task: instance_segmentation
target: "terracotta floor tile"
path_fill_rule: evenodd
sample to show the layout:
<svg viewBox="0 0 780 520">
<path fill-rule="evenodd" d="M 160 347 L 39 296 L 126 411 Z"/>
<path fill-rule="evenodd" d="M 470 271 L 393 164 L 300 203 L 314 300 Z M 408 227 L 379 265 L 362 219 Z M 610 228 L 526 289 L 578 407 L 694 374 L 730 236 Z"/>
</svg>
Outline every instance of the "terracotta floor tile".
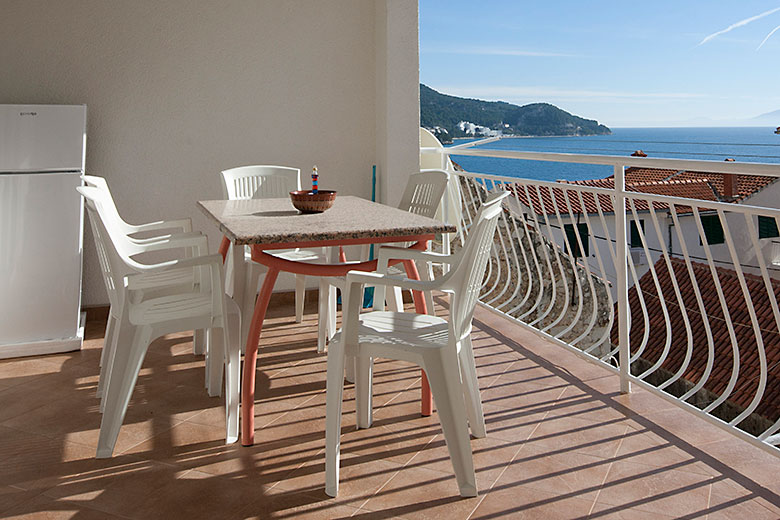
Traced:
<svg viewBox="0 0 780 520">
<path fill-rule="evenodd" d="M 616 453 L 622 439 L 628 428 L 625 422 L 621 420 L 603 421 L 590 421 L 574 417 L 553 417 L 547 416 L 528 439 L 527 444 L 535 448 L 541 447 L 551 450 L 572 453 L 582 453 L 603 458 L 613 457 Z"/>
<path fill-rule="evenodd" d="M 660 467 L 674 466 L 684 471 L 709 475 L 720 475 L 719 464 L 711 464 L 705 452 L 698 448 L 681 446 L 676 442 L 674 437 L 664 438 L 665 432 L 657 430 L 653 431 L 642 429 L 635 430 L 630 429 L 625 436 L 618 450 L 616 459 L 637 463 Z"/>
<path fill-rule="evenodd" d="M 627 413 L 623 410 L 615 407 L 609 398 L 605 397 L 600 394 L 594 394 L 583 389 L 578 386 L 571 385 L 566 388 L 556 402 L 556 405 L 550 408 L 549 413 L 549 417 L 568 416 L 593 421 L 611 421 L 620 420 L 632 416 L 632 414 Z"/>
<path fill-rule="evenodd" d="M 176 517 L 191 519 L 235 518 L 239 518 L 239 511 L 243 509 L 259 494 L 263 493 L 263 488 L 248 482 L 237 481 L 193 470 L 185 473 L 177 474 L 175 479 L 169 479 L 161 483 L 159 488 L 153 495 L 138 503 L 137 508 L 129 516 L 140 519 L 167 519 Z"/>
<path fill-rule="evenodd" d="M 362 506 L 364 510 L 377 511 L 405 518 L 423 519 L 466 518 L 482 499 L 483 495 L 472 498 L 462 498 L 459 494 L 454 474 L 429 470 L 424 468 L 406 467 L 399 471 L 390 481 Z"/>
<path fill-rule="evenodd" d="M 579 453 L 574 456 L 570 453 L 564 452 L 551 454 L 547 449 L 526 445 L 520 450 L 515 459 L 506 469 L 496 483 L 496 487 L 528 487 L 564 497 L 574 497 L 594 502 L 600 487 L 610 469 L 611 459 L 597 457 Z"/>
<path fill-rule="evenodd" d="M 586 518 L 592 506 L 592 500 L 587 500 L 571 497 L 566 497 L 522 486 L 508 485 L 492 489 L 484 498 L 470 518 L 475 520 L 479 519 L 492 520 L 501 518 L 512 519 L 552 519 L 561 520 Z"/>
<path fill-rule="evenodd" d="M 625 508 L 633 508 L 653 513 L 676 517 L 693 514 L 706 510 L 710 494 L 710 484 L 717 478 L 678 470 L 674 466 L 662 467 L 651 466 L 628 462 L 618 461 L 613 463 L 597 499 L 597 503 L 608 504 Z"/>
<path fill-rule="evenodd" d="M 0 485 L 0 517 L 6 517 L 3 513 L 8 510 L 13 508 L 17 508 L 22 504 L 31 500 L 41 494 L 41 490 L 27 490 L 5 485 Z"/>
<path fill-rule="evenodd" d="M 568 385 L 562 385 L 549 387 L 530 383 L 524 383 L 509 381 L 502 381 L 500 376 L 490 387 L 481 392 L 483 405 L 489 405 L 536 413 L 549 410 L 556 406 L 556 402 Z"/>
<path fill-rule="evenodd" d="M 643 417 L 664 430 L 679 437 L 683 441 L 698 446 L 719 441 L 725 441 L 736 444 L 734 437 L 720 428 L 680 408 L 675 408 L 653 412 L 644 413 Z"/>
<path fill-rule="evenodd" d="M 53 499 L 40 495 L 35 498 L 25 502 L 12 509 L 5 512 L 3 518 L 23 518 L 27 520 L 62 520 L 71 519 L 86 520 L 117 519 L 122 518 L 103 511 L 94 510 L 85 505 L 77 503 Z"/>
<path fill-rule="evenodd" d="M 780 496 L 749 480 L 737 477 L 727 478 L 713 482 L 711 492 L 708 509 L 708 518 L 732 518 L 737 517 L 754 519 L 775 518 L 780 518 Z"/>
<path fill-rule="evenodd" d="M 506 469 L 512 459 L 520 450 L 522 442 L 510 442 L 492 438 L 490 436 L 483 438 L 471 438 L 472 453 L 479 489 L 488 489 Z M 453 473 L 452 463 L 449 454 L 443 435 L 439 435 L 415 456 L 406 467 L 420 467 L 445 473 Z"/>
<path fill-rule="evenodd" d="M 301 491 L 276 490 L 272 495 L 260 498 L 251 503 L 239 512 L 238 518 L 263 520 L 271 518 L 288 518 L 311 520 L 344 520 L 360 512 L 356 508 L 335 503 L 333 499 L 324 495 L 315 496 Z"/>
<path fill-rule="evenodd" d="M 331 499 L 325 493 L 325 474 L 324 470 L 325 456 L 323 452 L 307 461 L 278 484 L 278 488 L 284 490 L 304 492 L 339 505 L 345 505 L 356 508 L 360 506 L 373 496 L 375 492 L 395 476 L 398 471 L 403 471 L 404 467 L 400 464 L 385 460 L 364 460 L 353 458 L 341 460 L 338 497 Z"/>
<path fill-rule="evenodd" d="M 661 514 L 656 511 L 651 512 L 633 508 L 627 508 L 601 503 L 596 503 L 588 518 L 596 520 L 670 520 L 676 517 Z M 705 518 L 705 515 L 695 515 L 691 518 Z"/>
<path fill-rule="evenodd" d="M 204 387 L 203 357 L 193 355 L 191 331 L 159 338 L 151 346 L 130 405 L 113 459 L 94 459 L 101 416 L 95 394 L 105 321 L 89 321 L 82 351 L 35 358 L 0 361 L 0 517 L 29 518 L 199 518 L 456 518 L 622 518 L 636 520 L 685 516 L 716 518 L 780 518 L 776 457 L 731 436 L 642 389 L 620 395 L 618 378 L 490 312 L 477 308 L 473 340 L 489 437 L 471 440 L 480 493 L 476 499 L 460 499 L 437 415 L 421 417 L 419 369 L 407 363 L 381 359 L 374 363 L 374 426 L 363 430 L 355 429 L 354 386 L 346 383 L 343 402 L 341 494 L 335 499 L 324 496 L 325 355 L 316 353 L 316 302 L 310 301 L 302 324 L 294 324 L 291 304 L 272 307 L 261 342 L 257 374 L 255 446 L 224 445 L 224 399 L 208 397 Z"/>
</svg>

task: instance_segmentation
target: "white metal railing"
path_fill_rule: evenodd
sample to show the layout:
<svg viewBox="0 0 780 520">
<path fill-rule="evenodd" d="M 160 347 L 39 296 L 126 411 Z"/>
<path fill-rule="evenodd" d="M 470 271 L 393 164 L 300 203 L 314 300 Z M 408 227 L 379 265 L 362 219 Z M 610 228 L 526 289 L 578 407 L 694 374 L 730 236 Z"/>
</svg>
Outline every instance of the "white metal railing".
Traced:
<svg viewBox="0 0 780 520">
<path fill-rule="evenodd" d="M 780 238 L 759 235 L 758 217 L 772 221 L 780 229 L 780 209 L 627 191 L 625 183 L 626 166 L 780 177 L 780 165 L 509 151 L 473 149 L 465 146 L 454 149 L 424 148 L 420 152 L 442 154 L 442 165 L 450 154 L 614 166 L 614 189 L 458 171 L 451 181 L 460 201 L 447 200 L 460 206 L 461 229 L 467 230 L 486 192 L 505 188 L 513 193 L 499 228 L 480 300 L 483 305 L 583 357 L 619 373 L 622 391 L 627 392 L 634 382 L 777 455 L 780 442 L 780 263 Z M 780 182 L 763 189 L 778 190 L 774 199 L 780 207 Z"/>
</svg>

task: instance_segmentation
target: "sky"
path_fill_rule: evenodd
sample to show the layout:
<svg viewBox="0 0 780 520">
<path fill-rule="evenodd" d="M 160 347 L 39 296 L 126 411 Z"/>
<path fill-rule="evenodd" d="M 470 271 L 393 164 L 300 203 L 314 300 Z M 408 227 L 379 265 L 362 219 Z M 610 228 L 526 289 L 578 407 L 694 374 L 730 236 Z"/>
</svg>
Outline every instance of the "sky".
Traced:
<svg viewBox="0 0 780 520">
<path fill-rule="evenodd" d="M 610 126 L 701 126 L 780 125 L 780 114 L 773 120 L 758 122 L 752 118 L 780 109 L 780 1 L 722 0 L 656 0 L 643 2 L 557 0 L 542 2 L 526 0 L 419 0 L 420 20 L 420 81 L 440 92 L 457 96 L 504 101 L 520 105 L 546 101 L 570 112 Z"/>
</svg>

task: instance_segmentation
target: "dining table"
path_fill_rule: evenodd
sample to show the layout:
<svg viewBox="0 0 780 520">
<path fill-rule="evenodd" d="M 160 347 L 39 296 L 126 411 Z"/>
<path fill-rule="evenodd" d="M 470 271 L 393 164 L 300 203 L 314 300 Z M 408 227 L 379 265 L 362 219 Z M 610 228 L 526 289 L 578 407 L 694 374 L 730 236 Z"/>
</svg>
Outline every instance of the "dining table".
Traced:
<svg viewBox="0 0 780 520">
<path fill-rule="evenodd" d="M 294 208 L 289 198 L 197 201 L 198 206 L 223 234 L 220 252 L 226 260 L 232 262 L 232 273 L 226 289 L 241 309 L 242 320 L 251 319 L 246 339 L 241 396 L 241 441 L 244 446 L 254 445 L 255 376 L 259 341 L 267 308 L 279 273 L 284 272 L 314 276 L 343 276 L 351 270 L 373 271 L 377 270 L 377 260 L 346 262 L 343 253 L 330 262 L 316 263 L 288 260 L 274 255 L 272 251 L 283 249 L 326 247 L 337 248 L 342 251 L 343 246 L 388 243 L 408 243 L 410 248 L 424 250 L 437 234 L 455 232 L 455 227 L 431 218 L 353 196 L 338 196 L 332 207 L 321 213 L 304 214 Z M 243 246 L 250 246 L 252 260 L 267 267 L 259 295 L 244 294 L 246 271 Z M 432 414 L 432 397 L 424 371 L 422 377 L 421 414 L 428 415 Z M 422 293 L 413 292 L 415 312 L 423 314 L 428 312 Z M 403 261 L 408 278 L 420 279 L 414 261 Z"/>
</svg>

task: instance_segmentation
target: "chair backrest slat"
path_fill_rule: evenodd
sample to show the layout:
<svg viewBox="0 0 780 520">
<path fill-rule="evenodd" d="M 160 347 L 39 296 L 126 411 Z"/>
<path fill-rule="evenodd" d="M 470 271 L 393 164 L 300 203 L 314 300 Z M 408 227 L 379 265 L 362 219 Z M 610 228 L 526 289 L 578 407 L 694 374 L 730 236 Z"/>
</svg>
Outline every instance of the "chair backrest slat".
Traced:
<svg viewBox="0 0 780 520">
<path fill-rule="evenodd" d="M 399 205 L 399 209 L 423 216 L 433 218 L 438 208 L 447 185 L 447 180 L 448 176 L 446 172 L 434 170 L 427 171 L 410 175 Z"/>
<path fill-rule="evenodd" d="M 447 286 L 454 291 L 451 314 L 451 327 L 458 338 L 470 332 L 473 314 L 485 274 L 486 267 L 494 244 L 494 236 L 497 225 L 498 219 L 502 211 L 502 201 L 510 193 L 505 191 L 491 194 L 481 207 L 474 224 L 471 228 L 463 248 L 459 253 L 460 260 L 447 275 L 448 281 Z"/>
<path fill-rule="evenodd" d="M 301 190 L 300 170 L 295 168 L 267 165 L 254 165 L 234 168 L 222 171 L 223 197 L 230 200 L 240 200 L 268 198 L 278 198 L 287 197 L 290 191 Z"/>
</svg>

